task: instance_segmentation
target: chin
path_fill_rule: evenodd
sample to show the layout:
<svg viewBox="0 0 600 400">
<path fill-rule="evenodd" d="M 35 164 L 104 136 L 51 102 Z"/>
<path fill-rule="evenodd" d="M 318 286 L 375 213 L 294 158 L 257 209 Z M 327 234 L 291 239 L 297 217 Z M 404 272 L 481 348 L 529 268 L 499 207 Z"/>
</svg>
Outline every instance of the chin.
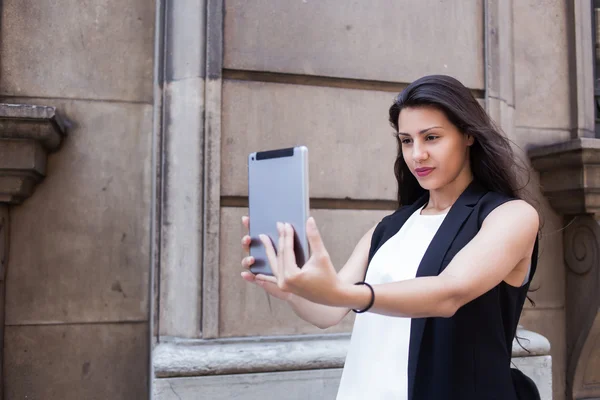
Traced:
<svg viewBox="0 0 600 400">
<path fill-rule="evenodd" d="M 421 179 L 417 178 L 417 180 L 420 186 L 424 189 L 429 191 L 434 190 L 436 190 L 444 186 L 444 184 L 435 179 Z"/>
</svg>

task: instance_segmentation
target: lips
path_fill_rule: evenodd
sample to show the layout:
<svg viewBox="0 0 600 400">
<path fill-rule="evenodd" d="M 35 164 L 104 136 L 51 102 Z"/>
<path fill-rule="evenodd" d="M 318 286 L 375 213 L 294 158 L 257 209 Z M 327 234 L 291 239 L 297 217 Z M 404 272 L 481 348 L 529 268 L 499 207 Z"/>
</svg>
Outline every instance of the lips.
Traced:
<svg viewBox="0 0 600 400">
<path fill-rule="evenodd" d="M 435 169 L 433 168 L 429 168 L 423 167 L 425 168 L 419 168 L 415 169 L 416 174 L 420 177 L 423 177 L 428 175 Z"/>
</svg>

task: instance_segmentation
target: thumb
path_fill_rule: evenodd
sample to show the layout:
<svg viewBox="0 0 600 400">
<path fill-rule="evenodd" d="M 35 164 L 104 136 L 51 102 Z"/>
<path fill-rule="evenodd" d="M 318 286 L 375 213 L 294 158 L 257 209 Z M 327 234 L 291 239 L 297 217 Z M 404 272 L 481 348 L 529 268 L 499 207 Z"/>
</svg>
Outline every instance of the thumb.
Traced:
<svg viewBox="0 0 600 400">
<path fill-rule="evenodd" d="M 326 254 L 326 250 L 321 237 L 315 221 L 313 217 L 311 217 L 307 220 L 306 227 L 306 232 L 311 251 L 314 254 Z"/>
</svg>

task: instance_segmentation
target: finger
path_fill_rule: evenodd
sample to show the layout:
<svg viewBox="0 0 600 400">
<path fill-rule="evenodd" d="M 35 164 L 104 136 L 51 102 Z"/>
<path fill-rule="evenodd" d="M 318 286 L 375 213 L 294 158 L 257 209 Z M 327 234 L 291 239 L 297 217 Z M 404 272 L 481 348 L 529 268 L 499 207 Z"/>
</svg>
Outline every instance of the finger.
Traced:
<svg viewBox="0 0 600 400">
<path fill-rule="evenodd" d="M 241 274 L 242 278 L 247 281 L 252 283 L 256 283 L 255 280 L 255 275 L 248 271 L 243 271 Z"/>
<path fill-rule="evenodd" d="M 243 216 L 242 218 L 242 222 L 246 229 L 249 230 L 249 217 L 247 216 Z"/>
<path fill-rule="evenodd" d="M 287 292 L 285 292 L 280 289 L 279 288 L 277 283 L 275 282 L 270 281 L 256 280 L 256 284 L 263 288 L 268 293 L 282 299 L 281 295 L 277 294 L 281 293 L 285 294 Z"/>
<path fill-rule="evenodd" d="M 269 282 L 277 284 L 277 278 L 273 276 L 259 274 L 255 276 L 255 278 L 256 280 L 262 282 Z"/>
<path fill-rule="evenodd" d="M 253 265 L 255 261 L 254 257 L 250 256 L 242 259 L 242 267 L 246 268 L 247 269 L 251 267 L 251 265 Z"/>
<path fill-rule="evenodd" d="M 265 248 L 265 251 L 272 271 L 275 276 L 279 275 L 278 274 L 278 258 L 273 247 L 273 245 L 270 239 L 267 235 L 261 234 L 259 237 Z"/>
<path fill-rule="evenodd" d="M 283 287 L 285 279 L 284 253 L 284 233 L 285 235 L 283 224 L 277 221 L 277 229 L 279 234 L 278 241 L 278 247 L 277 245 L 278 251 L 277 257 L 278 259 L 279 275 L 278 275 L 280 287 Z"/>
<path fill-rule="evenodd" d="M 307 220 L 306 227 L 306 233 L 310 248 L 312 254 L 326 254 L 327 252 L 324 245 L 320 234 L 315 221 L 313 217 L 311 217 Z"/>
<path fill-rule="evenodd" d="M 297 267 L 295 258 L 294 247 L 294 230 L 290 223 L 285 224 L 284 249 L 284 265 L 290 277 L 292 275 L 296 272 Z"/>
<path fill-rule="evenodd" d="M 251 241 L 251 237 L 248 235 L 246 235 L 242 238 L 241 243 L 243 248 L 245 252 L 249 252 Z"/>
</svg>

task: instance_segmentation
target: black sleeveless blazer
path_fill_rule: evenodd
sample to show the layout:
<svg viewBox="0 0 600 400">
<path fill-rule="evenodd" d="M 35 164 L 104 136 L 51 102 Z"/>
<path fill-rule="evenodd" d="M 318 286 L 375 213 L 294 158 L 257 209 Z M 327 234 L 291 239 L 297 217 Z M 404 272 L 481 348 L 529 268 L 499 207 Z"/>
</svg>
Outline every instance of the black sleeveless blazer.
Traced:
<svg viewBox="0 0 600 400">
<path fill-rule="evenodd" d="M 529 286 L 515 287 L 502 282 L 491 290 L 462 307 L 451 318 L 414 318 L 411 323 L 408 368 L 408 400 L 484 400 L 488 399 L 511 400 L 518 399 L 512 379 L 510 365 L 512 344 Z M 452 259 L 477 233 L 487 215 L 495 208 L 513 198 L 489 191 L 473 181 L 452 206 L 425 253 L 417 271 L 417 277 L 439 275 Z M 377 250 L 400 229 L 414 211 L 425 204 L 428 199 L 428 193 L 411 205 L 404 206 L 382 220 L 373 233 L 369 255 L 369 263 Z M 533 278 L 537 264 L 538 242 L 536 238 L 532 259 L 529 283 Z"/>
</svg>

